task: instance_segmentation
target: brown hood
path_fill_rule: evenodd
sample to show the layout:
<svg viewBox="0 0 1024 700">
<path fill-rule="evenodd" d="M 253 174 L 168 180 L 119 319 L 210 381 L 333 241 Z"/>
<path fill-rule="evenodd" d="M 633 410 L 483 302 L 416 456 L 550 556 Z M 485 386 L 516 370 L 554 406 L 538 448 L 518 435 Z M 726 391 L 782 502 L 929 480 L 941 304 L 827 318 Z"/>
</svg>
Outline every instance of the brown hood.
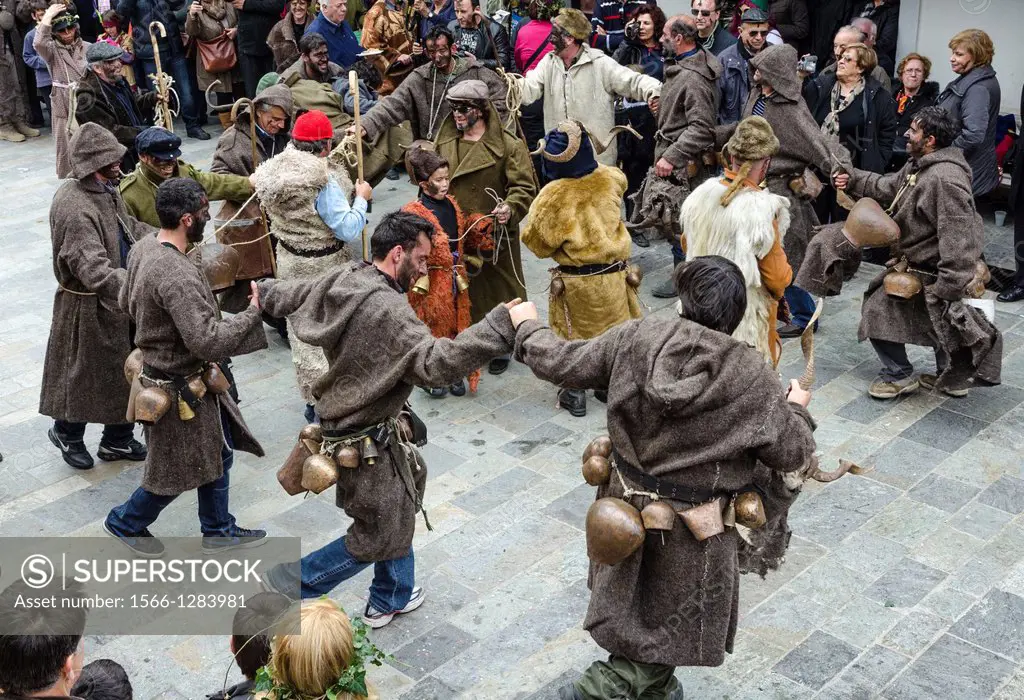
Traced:
<svg viewBox="0 0 1024 700">
<path fill-rule="evenodd" d="M 708 80 L 717 81 L 722 74 L 722 66 L 716 57 L 705 50 L 699 50 L 694 54 L 679 61 L 667 60 L 665 66 L 665 74 L 666 80 L 684 70 L 692 70 Z"/>
<path fill-rule="evenodd" d="M 95 123 L 90 122 L 83 125 L 70 140 L 69 148 L 72 164 L 72 174 L 77 179 L 85 178 L 103 168 L 121 160 L 126 152 L 127 148 L 119 143 L 111 132 Z"/>
<path fill-rule="evenodd" d="M 287 116 L 285 127 L 282 129 L 282 133 L 290 134 L 294 109 L 294 103 L 291 90 L 288 86 L 282 83 L 269 86 L 259 93 L 253 101 L 257 111 L 261 105 L 277 106 L 284 110 Z M 235 121 L 240 124 L 243 129 L 247 134 L 251 117 L 249 107 L 247 106 L 240 110 Z"/>
<path fill-rule="evenodd" d="M 769 46 L 750 59 L 751 66 L 760 71 L 765 80 L 770 84 L 775 91 L 791 101 L 795 102 L 801 99 L 801 82 L 797 73 L 798 53 L 794 47 L 788 44 Z"/>
</svg>

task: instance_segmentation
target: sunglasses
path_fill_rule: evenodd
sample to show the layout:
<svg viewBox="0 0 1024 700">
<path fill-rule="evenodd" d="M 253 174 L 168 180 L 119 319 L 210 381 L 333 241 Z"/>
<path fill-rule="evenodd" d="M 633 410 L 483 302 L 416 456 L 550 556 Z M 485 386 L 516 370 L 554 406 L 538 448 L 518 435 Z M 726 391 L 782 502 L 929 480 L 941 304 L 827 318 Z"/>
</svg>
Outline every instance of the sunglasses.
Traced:
<svg viewBox="0 0 1024 700">
<path fill-rule="evenodd" d="M 470 105 L 459 104 L 461 105 L 452 105 L 451 109 L 453 113 L 463 114 L 467 114 L 471 109 L 475 109 Z"/>
<path fill-rule="evenodd" d="M 770 30 L 756 30 L 748 32 L 751 37 L 766 37 L 770 34 Z"/>
<path fill-rule="evenodd" d="M 710 10 L 692 9 L 692 16 L 696 17 L 701 16 L 706 17 L 710 17 L 714 11 Z"/>
</svg>

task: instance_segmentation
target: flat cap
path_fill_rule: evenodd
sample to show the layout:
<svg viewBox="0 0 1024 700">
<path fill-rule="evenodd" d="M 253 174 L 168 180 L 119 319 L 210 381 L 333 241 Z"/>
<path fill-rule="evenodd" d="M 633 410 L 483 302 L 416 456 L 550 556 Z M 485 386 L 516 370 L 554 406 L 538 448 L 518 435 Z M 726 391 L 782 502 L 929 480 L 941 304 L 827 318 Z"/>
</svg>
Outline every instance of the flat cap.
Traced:
<svg viewBox="0 0 1024 700">
<path fill-rule="evenodd" d="M 90 45 L 86 52 L 86 57 L 87 61 L 90 65 L 114 59 L 120 59 L 123 55 L 123 50 L 118 46 L 113 45 L 101 40 Z"/>
<path fill-rule="evenodd" d="M 160 127 L 149 127 L 138 134 L 135 140 L 136 151 L 140 154 L 147 154 L 162 160 L 172 160 L 181 156 L 181 140 L 176 134 Z"/>
<path fill-rule="evenodd" d="M 482 80 L 470 79 L 458 83 L 454 85 L 448 90 L 447 97 L 448 101 L 487 101 L 489 97 L 487 86 Z"/>
<path fill-rule="evenodd" d="M 756 7 L 752 7 L 744 10 L 741 15 L 741 24 L 753 23 L 754 24 L 769 23 L 770 19 L 768 13 Z"/>
</svg>

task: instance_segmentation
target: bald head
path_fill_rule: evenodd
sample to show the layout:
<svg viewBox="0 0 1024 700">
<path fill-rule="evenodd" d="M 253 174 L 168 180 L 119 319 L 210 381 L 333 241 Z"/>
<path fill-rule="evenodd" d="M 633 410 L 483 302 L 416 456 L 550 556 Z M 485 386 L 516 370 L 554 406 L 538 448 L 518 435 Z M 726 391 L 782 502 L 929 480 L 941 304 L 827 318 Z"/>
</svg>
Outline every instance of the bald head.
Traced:
<svg viewBox="0 0 1024 700">
<path fill-rule="evenodd" d="M 698 28 L 695 18 L 689 15 L 677 14 L 668 18 L 663 29 L 662 43 L 666 57 L 678 56 L 692 50 L 697 46 L 698 36 Z"/>
</svg>

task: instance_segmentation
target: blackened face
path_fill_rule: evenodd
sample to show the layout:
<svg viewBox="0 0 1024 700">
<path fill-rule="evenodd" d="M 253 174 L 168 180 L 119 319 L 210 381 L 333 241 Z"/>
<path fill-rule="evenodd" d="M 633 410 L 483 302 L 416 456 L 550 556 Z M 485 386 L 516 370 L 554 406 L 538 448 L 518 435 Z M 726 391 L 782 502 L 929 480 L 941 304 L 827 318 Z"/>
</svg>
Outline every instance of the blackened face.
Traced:
<svg viewBox="0 0 1024 700">
<path fill-rule="evenodd" d="M 442 72 L 446 73 L 450 70 L 452 59 L 451 49 L 448 43 L 447 37 L 442 36 L 433 41 L 426 41 L 426 51 L 428 56 L 436 68 Z"/>
<path fill-rule="evenodd" d="M 120 168 L 120 162 L 116 162 L 97 171 L 99 175 L 107 181 L 115 185 L 119 183 L 123 175 Z"/>
<path fill-rule="evenodd" d="M 565 51 L 568 45 L 564 34 L 558 28 L 553 28 L 549 36 L 549 41 L 554 48 L 555 52 L 558 53 Z"/>
<path fill-rule="evenodd" d="M 407 252 L 401 249 L 396 272 L 397 276 L 396 281 L 404 289 L 409 290 L 418 279 L 428 273 L 427 261 L 432 245 L 429 232 L 423 232 L 419 237 L 417 245 Z"/>
<path fill-rule="evenodd" d="M 467 104 L 466 103 L 452 105 L 452 113 L 456 128 L 461 132 L 473 127 L 482 117 L 481 111 L 477 108 Z"/>
<path fill-rule="evenodd" d="M 309 54 L 301 56 L 310 73 L 320 76 L 326 76 L 328 72 L 329 56 L 328 47 L 325 45 L 314 50 Z"/>
</svg>

